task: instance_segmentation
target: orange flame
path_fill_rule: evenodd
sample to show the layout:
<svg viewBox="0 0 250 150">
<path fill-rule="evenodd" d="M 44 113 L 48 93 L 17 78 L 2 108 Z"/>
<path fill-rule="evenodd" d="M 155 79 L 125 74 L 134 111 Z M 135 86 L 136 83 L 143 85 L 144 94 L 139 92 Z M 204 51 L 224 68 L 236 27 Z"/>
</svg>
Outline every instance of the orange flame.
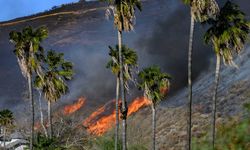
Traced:
<svg viewBox="0 0 250 150">
<path fill-rule="evenodd" d="M 99 119 L 94 123 L 90 125 L 87 129 L 88 132 L 94 135 L 98 135 L 99 136 L 103 134 L 111 128 L 112 128 L 112 127 L 115 122 L 115 111 L 113 112 L 109 115 L 108 116 L 104 116 Z"/>
<path fill-rule="evenodd" d="M 91 123 L 92 121 L 93 123 L 93 119 L 94 121 L 96 117 L 104 113 L 105 111 L 105 105 L 101 107 L 94 112 L 85 120 L 84 119 L 83 125 L 85 126 L 89 126 Z"/>
<path fill-rule="evenodd" d="M 63 113 L 64 111 L 64 115 L 69 115 L 77 111 L 82 107 L 83 107 L 84 103 L 85 105 L 86 99 L 82 97 L 80 98 L 79 98 L 77 102 L 71 105 L 65 106 L 64 109 Z"/>
<path fill-rule="evenodd" d="M 140 109 L 145 106 L 147 106 L 151 104 L 151 101 L 146 98 L 142 97 L 139 97 L 134 100 L 133 101 L 128 107 L 128 116 L 129 116 L 134 113 L 138 111 Z"/>
<path fill-rule="evenodd" d="M 83 123 L 84 126 L 87 127 L 87 131 L 91 134 L 99 136 L 103 134 L 109 130 L 115 123 L 116 114 L 114 108 L 115 101 L 113 100 L 100 108 L 89 116 Z M 128 107 L 128 116 L 129 116 L 136 112 L 140 109 L 151 104 L 150 100 L 147 99 L 143 97 L 141 97 L 133 100 L 133 101 Z M 111 113 L 112 114 L 105 115 L 106 111 L 111 104 L 113 107 Z"/>
</svg>

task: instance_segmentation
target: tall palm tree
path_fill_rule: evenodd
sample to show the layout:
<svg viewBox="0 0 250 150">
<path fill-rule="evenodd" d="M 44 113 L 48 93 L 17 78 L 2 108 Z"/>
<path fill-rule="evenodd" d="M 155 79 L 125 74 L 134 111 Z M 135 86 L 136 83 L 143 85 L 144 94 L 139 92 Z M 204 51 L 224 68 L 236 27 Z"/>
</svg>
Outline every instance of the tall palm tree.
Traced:
<svg viewBox="0 0 250 150">
<path fill-rule="evenodd" d="M 4 144 L 4 149 L 6 150 L 6 141 L 5 143 L 6 139 L 6 129 L 12 125 L 13 125 L 13 123 L 14 119 L 13 114 L 10 110 L 6 109 L 1 111 L 0 112 L 0 125 L 4 128 L 3 130 L 4 134 L 3 132 L 4 136 L 3 135 Z"/>
<path fill-rule="evenodd" d="M 143 71 L 139 72 L 139 77 L 140 81 L 138 85 L 139 87 L 139 89 L 143 89 L 144 91 L 144 97 L 149 99 L 150 101 L 151 99 L 152 117 L 152 150 L 155 150 L 156 148 L 156 105 L 166 97 L 169 90 L 170 85 L 169 78 L 170 80 L 170 76 L 168 74 L 164 73 L 162 73 L 159 67 L 151 67 L 143 69 Z"/>
<path fill-rule="evenodd" d="M 63 57 L 63 53 L 56 53 L 55 51 L 51 50 L 49 50 L 45 58 L 45 62 L 43 66 L 43 76 L 37 76 L 34 82 L 35 82 L 35 86 L 40 89 L 44 95 L 44 96 L 48 103 L 48 115 L 49 133 L 49 137 L 51 138 L 53 137 L 51 107 L 51 103 L 56 101 L 61 98 L 62 95 L 66 94 L 68 90 L 68 85 L 67 87 L 66 81 L 71 80 L 73 75 L 73 65 L 71 62 L 65 61 Z"/>
<path fill-rule="evenodd" d="M 189 47 L 188 52 L 188 108 L 187 128 L 187 150 L 191 150 L 192 136 L 191 130 L 192 126 L 192 58 L 193 44 L 193 40 L 195 25 L 195 21 L 199 22 L 203 22 L 207 20 L 212 17 L 212 18 L 216 16 L 218 14 L 219 10 L 218 4 L 217 4 L 215 0 L 183 0 L 184 3 L 190 6 L 190 13 L 191 17 L 190 26 Z"/>
<path fill-rule="evenodd" d="M 33 30 L 30 26 L 23 29 L 22 32 L 18 32 L 14 31 L 10 32 L 10 41 L 15 45 L 15 49 L 14 52 L 17 58 L 17 60 L 23 76 L 27 79 L 28 83 L 29 91 L 29 99 L 31 103 L 31 109 L 32 115 L 31 128 L 30 145 L 30 149 L 33 150 L 34 134 L 34 127 L 35 117 L 34 119 L 35 114 L 34 109 L 33 88 L 32 81 L 32 77 L 34 73 L 38 75 L 40 75 L 41 66 L 40 63 L 40 56 L 42 55 L 43 51 L 43 50 L 40 44 L 48 35 L 48 31 L 46 27 L 41 27 L 35 30 Z"/>
<path fill-rule="evenodd" d="M 206 43 L 210 43 L 213 45 L 214 51 L 216 55 L 216 61 L 215 80 L 214 82 L 215 86 L 213 94 L 213 107 L 212 114 L 213 112 L 212 123 L 212 142 L 213 150 L 215 147 L 215 136 L 216 132 L 215 129 L 216 115 L 217 95 L 219 80 L 220 73 L 221 59 L 222 58 L 225 64 L 231 66 L 236 66 L 233 60 L 234 56 L 239 54 L 242 50 L 247 39 L 250 31 L 250 23 L 245 18 L 245 14 L 240 10 L 238 6 L 230 1 L 227 1 L 221 9 L 220 14 L 214 19 L 207 20 L 210 27 L 207 31 L 204 38 Z"/>
<path fill-rule="evenodd" d="M 116 111 L 116 121 L 115 140 L 115 149 L 117 150 L 119 133 L 118 134 L 119 130 L 119 75 L 120 71 L 119 66 L 119 47 L 117 44 L 115 48 L 109 46 L 109 51 L 110 49 L 109 56 L 112 58 L 108 61 L 107 66 L 107 68 L 111 69 L 112 73 L 117 77 L 116 80 L 116 103 L 115 107 Z M 124 66 L 123 71 L 125 76 L 124 77 L 125 85 L 128 85 L 127 82 L 129 80 L 133 80 L 132 75 L 132 69 L 136 67 L 137 67 L 137 59 L 138 59 L 137 55 L 135 51 L 129 48 L 124 45 L 122 45 L 122 56 L 124 59 Z M 127 87 L 129 86 L 125 86 Z"/>
<path fill-rule="evenodd" d="M 109 3 L 112 7 L 112 11 L 114 16 L 114 24 L 116 27 L 118 31 L 118 42 L 119 54 L 120 74 L 120 78 L 119 76 L 120 81 L 121 93 L 122 106 L 121 110 L 122 126 L 123 126 L 122 131 L 122 140 L 123 150 L 127 150 L 127 142 L 126 135 L 127 125 L 126 121 L 127 117 L 127 104 L 125 96 L 126 96 L 125 92 L 124 83 L 123 65 L 122 50 L 122 31 L 126 31 L 128 32 L 134 29 L 135 19 L 135 12 L 136 8 L 140 10 L 140 12 L 142 7 L 141 5 L 141 1 L 139 0 L 102 0 L 100 1 L 105 1 Z"/>
</svg>

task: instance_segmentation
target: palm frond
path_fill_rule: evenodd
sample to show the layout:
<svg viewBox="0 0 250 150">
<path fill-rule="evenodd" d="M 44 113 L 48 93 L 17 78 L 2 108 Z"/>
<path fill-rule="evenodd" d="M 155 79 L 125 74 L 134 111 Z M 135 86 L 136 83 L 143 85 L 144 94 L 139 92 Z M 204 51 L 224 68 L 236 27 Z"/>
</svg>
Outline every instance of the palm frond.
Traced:
<svg viewBox="0 0 250 150">
<path fill-rule="evenodd" d="M 108 8 L 106 12 L 106 16 L 110 16 L 111 13 L 113 13 L 114 19 L 114 24 L 116 28 L 120 31 L 130 31 L 134 29 L 135 19 L 135 11 L 137 8 L 140 12 L 142 9 L 142 5 L 140 0 L 100 0 L 103 1 L 108 2 L 110 6 Z"/>
<path fill-rule="evenodd" d="M 141 91 L 142 88 L 144 91 L 144 95 L 145 95 L 151 100 L 153 104 L 156 104 L 165 98 L 169 92 L 170 84 L 169 80 L 171 79 L 170 75 L 166 74 L 167 73 L 162 73 L 159 67 L 154 66 L 152 67 L 146 68 L 141 71 L 138 75 L 139 79 L 138 87 Z"/>
<path fill-rule="evenodd" d="M 13 124 L 14 119 L 13 114 L 10 110 L 6 109 L 5 109 L 1 111 L 0 112 L 0 124 L 1 126 L 5 126 L 5 127 Z"/>
<path fill-rule="evenodd" d="M 128 81 L 133 81 L 131 82 L 135 83 L 135 78 L 133 77 L 133 73 L 132 73 L 134 69 L 138 66 L 137 63 L 138 57 L 136 53 L 133 49 L 129 48 L 124 45 L 122 45 L 122 55 L 124 64 L 123 66 L 123 70 L 125 82 L 125 87 L 127 92 L 129 92 L 129 86 Z M 120 66 L 118 59 L 119 59 L 119 49 L 117 44 L 114 48 L 110 46 L 109 47 L 109 55 L 111 58 L 108 62 L 106 66 L 109 69 L 111 69 L 112 73 L 116 75 L 117 76 L 119 76 L 120 70 L 119 66 Z"/>
<path fill-rule="evenodd" d="M 219 11 L 219 7 L 216 1 L 214 0 L 183 0 L 183 2 L 191 7 L 191 12 L 193 16 L 196 21 L 202 22 L 206 21 L 211 18 L 215 18 L 218 15 Z"/>
<path fill-rule="evenodd" d="M 73 64 L 70 62 L 64 60 L 63 55 L 62 53 L 58 53 L 53 50 L 49 50 L 51 51 L 48 51 L 46 56 L 44 59 L 44 65 L 42 69 L 41 68 L 43 76 L 37 76 L 35 81 L 35 85 L 40 89 L 42 89 L 44 96 L 48 101 L 53 102 L 57 101 L 59 99 L 68 92 L 68 87 L 66 83 L 66 81 L 71 80 L 74 74 L 73 69 Z"/>
<path fill-rule="evenodd" d="M 22 73 L 25 78 L 27 78 L 30 73 L 34 72 L 38 72 L 39 69 L 40 71 L 40 64 L 43 58 L 42 57 L 43 53 L 43 49 L 40 45 L 40 44 L 47 36 L 48 31 L 47 28 L 43 27 L 34 30 L 32 27 L 28 26 L 23 29 L 22 32 L 13 31 L 9 33 L 10 38 L 10 42 L 14 44 L 15 46 L 14 52 L 17 58 L 18 63 Z"/>
<path fill-rule="evenodd" d="M 244 49 L 244 45 L 247 40 L 249 37 L 250 28 L 249 23 L 250 22 L 245 19 L 245 14 L 241 11 L 237 5 L 229 1 L 221 8 L 220 14 L 219 14 L 216 18 L 209 22 L 207 23 L 211 26 L 210 27 L 207 31 L 204 37 L 205 42 L 213 44 L 214 49 L 215 53 L 219 53 L 223 60 L 226 65 L 233 66 L 237 67 L 236 66 L 233 60 L 235 55 L 240 54 L 243 49 Z"/>
</svg>

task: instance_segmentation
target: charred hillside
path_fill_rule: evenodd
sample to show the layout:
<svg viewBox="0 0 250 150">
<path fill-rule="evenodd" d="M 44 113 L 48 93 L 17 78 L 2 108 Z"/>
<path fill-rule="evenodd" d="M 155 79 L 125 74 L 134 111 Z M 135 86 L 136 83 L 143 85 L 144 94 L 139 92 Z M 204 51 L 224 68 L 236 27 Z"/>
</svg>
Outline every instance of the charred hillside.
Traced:
<svg viewBox="0 0 250 150">
<path fill-rule="evenodd" d="M 105 4 L 98 2 L 81 2 L 62 6 L 46 12 L 9 21 L 0 23 L 0 84 L 0 108 L 8 108 L 14 111 L 18 117 L 28 115 L 27 110 L 28 103 L 26 100 L 26 83 L 20 72 L 13 52 L 13 48 L 8 42 L 9 32 L 13 30 L 20 30 L 26 26 L 31 26 L 36 27 L 43 26 L 47 26 L 50 32 L 49 37 L 42 45 L 48 50 L 53 49 L 64 53 L 66 58 L 74 63 L 75 75 L 74 80 L 70 83 L 70 92 L 57 103 L 54 108 L 70 103 L 82 96 L 86 98 L 85 106 L 78 112 L 78 116 L 82 121 L 95 110 L 106 103 L 115 98 L 115 78 L 106 67 L 108 56 L 108 46 L 116 44 L 117 34 L 112 21 L 105 18 Z M 124 35 L 124 43 L 138 52 L 140 68 L 150 65 L 159 65 L 163 70 L 173 76 L 171 92 L 171 98 L 167 99 L 160 107 L 162 114 L 176 114 L 180 111 L 179 115 L 184 116 L 185 111 L 183 108 L 186 100 L 187 62 L 187 55 L 189 28 L 189 9 L 183 5 L 181 1 L 171 0 L 167 1 L 161 0 L 145 0 L 143 3 L 143 11 L 137 14 L 135 31 Z M 204 45 L 202 38 L 206 27 L 201 26 L 197 26 L 195 34 L 194 53 L 194 79 L 196 82 L 194 87 L 196 106 L 200 106 L 201 110 L 200 114 L 210 114 L 210 91 L 212 86 L 214 65 L 213 52 L 211 48 Z M 244 62 L 238 61 L 238 63 L 247 64 L 242 68 L 238 69 L 224 69 L 222 74 L 222 83 L 219 91 L 222 103 L 221 108 L 223 114 L 234 114 L 240 111 L 241 105 L 247 99 L 239 100 L 237 96 L 244 95 L 245 90 L 249 88 L 248 71 L 248 54 L 249 50 L 246 50 L 247 54 L 243 53 Z M 237 2 L 246 13 L 249 19 L 250 11 L 250 7 L 245 0 L 237 0 Z M 130 101 L 141 95 L 136 88 L 132 88 L 128 98 Z M 176 122 L 175 118 L 164 125 L 163 116 L 158 118 L 162 128 Z M 147 116 L 146 122 L 150 121 L 149 111 L 144 110 L 140 114 Z M 162 138 L 160 133 L 167 132 L 169 130 L 162 129 L 158 129 L 158 139 Z M 230 96 L 231 89 L 236 91 L 243 90 L 240 95 L 235 92 Z M 176 126 L 184 129 L 185 123 L 181 123 Z M 25 112 L 20 115 L 20 111 Z"/>
</svg>

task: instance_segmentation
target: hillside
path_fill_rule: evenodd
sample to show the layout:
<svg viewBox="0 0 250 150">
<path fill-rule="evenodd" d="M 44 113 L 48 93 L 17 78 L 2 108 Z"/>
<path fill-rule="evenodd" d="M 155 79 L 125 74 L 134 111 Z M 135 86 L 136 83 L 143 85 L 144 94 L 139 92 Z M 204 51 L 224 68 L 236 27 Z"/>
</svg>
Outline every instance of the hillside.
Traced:
<svg viewBox="0 0 250 150">
<path fill-rule="evenodd" d="M 115 89 L 115 78 L 106 67 L 106 63 L 108 59 L 108 46 L 116 44 L 116 31 L 111 20 L 106 20 L 103 5 L 98 2 L 91 2 L 86 4 L 78 3 L 67 6 L 33 16 L 15 20 L 6 22 L 1 24 L 0 47 L 1 45 L 0 57 L 1 69 L 5 73 L 1 73 L 0 83 L 1 101 L 1 107 L 7 107 L 15 111 L 23 110 L 26 105 L 22 99 L 25 99 L 25 81 L 21 75 L 15 57 L 12 52 L 13 47 L 8 42 L 8 33 L 13 30 L 19 30 L 28 25 L 35 27 L 44 25 L 48 27 L 50 32 L 49 37 L 42 45 L 47 49 L 53 49 L 65 53 L 66 58 L 74 63 L 75 75 L 74 79 L 70 84 L 70 93 L 62 99 L 58 105 L 65 103 L 70 103 L 82 96 L 86 97 L 88 100 L 86 104 L 89 108 L 87 113 L 111 100 L 115 97 L 114 93 Z M 125 34 L 124 38 L 124 42 L 128 43 L 128 46 L 136 49 L 139 55 L 139 62 L 141 67 L 151 64 L 160 65 L 164 71 L 167 71 L 173 75 L 175 83 L 172 92 L 181 89 L 184 85 L 185 76 L 180 71 L 186 68 L 185 62 L 177 63 L 170 63 L 171 60 L 185 60 L 186 52 L 174 58 L 165 54 L 173 52 L 173 55 L 182 49 L 186 48 L 187 44 L 188 30 L 187 21 L 181 26 L 172 26 L 172 29 L 164 27 L 169 23 L 178 24 L 178 20 L 185 16 L 185 12 L 180 12 L 180 17 L 176 17 L 177 21 L 173 22 L 171 15 L 186 7 L 175 1 L 174 0 L 162 3 L 166 5 L 159 5 L 163 1 L 145 1 L 143 10 L 149 10 L 138 13 L 136 28 L 134 32 Z M 174 35 L 170 38 L 165 38 L 166 34 L 160 35 L 159 44 L 163 46 L 157 49 L 156 53 L 151 53 L 152 41 L 159 37 L 159 30 L 163 30 L 170 35 Z M 181 48 L 178 47 L 174 48 L 168 44 L 180 38 L 178 37 L 185 37 L 181 40 L 177 41 L 183 43 Z M 56 15 L 52 14 L 67 11 L 74 11 L 74 14 Z M 132 99 L 140 95 L 135 89 L 133 93 L 127 98 Z M 200 62 L 208 67 L 207 58 Z M 204 48 L 203 42 L 201 42 L 196 46 Z M 196 71 L 196 74 L 200 74 L 202 71 Z M 159 13 L 155 14 L 156 8 Z M 18 104 L 13 107 L 12 103 Z M 23 19 L 27 21 L 24 22 L 20 21 Z M 34 17 L 41 19 L 31 19 Z M 163 61 L 167 58 L 168 62 Z M 203 55 L 202 53 L 198 51 L 199 54 Z M 195 68 L 199 68 L 198 64 Z M 166 55 L 166 58 L 161 56 Z M 46 15 L 46 17 L 41 16 Z"/>
<path fill-rule="evenodd" d="M 27 107 L 29 103 L 27 102 L 26 83 L 20 72 L 14 55 L 12 51 L 13 47 L 8 41 L 8 35 L 11 30 L 20 30 L 26 26 L 40 27 L 44 25 L 48 27 L 49 31 L 49 38 L 44 41 L 43 46 L 47 49 L 53 49 L 65 53 L 66 59 L 74 63 L 75 76 L 72 82 L 69 82 L 70 88 L 70 92 L 57 103 L 53 105 L 53 110 L 57 111 L 66 105 L 72 103 L 81 97 L 87 98 L 84 102 L 84 106 L 73 115 L 74 123 L 79 124 L 94 111 L 109 102 L 115 98 L 115 78 L 110 71 L 105 67 L 108 60 L 108 46 L 117 44 L 117 35 L 116 30 L 113 26 L 112 19 L 108 20 L 105 17 L 105 4 L 98 2 L 87 2 L 85 3 L 76 3 L 67 5 L 42 13 L 37 14 L 0 23 L 0 92 L 0 109 L 4 108 L 8 108 L 14 111 L 19 125 L 28 123 L 28 117 L 29 113 Z M 166 1 L 162 0 L 145 0 L 143 3 L 143 11 L 137 14 L 135 31 L 128 33 L 124 33 L 124 43 L 138 52 L 140 69 L 150 65 L 159 65 L 162 70 L 171 74 L 173 78 L 170 96 L 158 107 L 157 114 L 157 138 L 158 148 L 163 150 L 168 149 L 175 150 L 179 150 L 183 148 L 186 128 L 185 112 L 186 112 L 185 106 L 187 99 L 186 87 L 187 65 L 187 55 L 189 28 L 189 9 L 183 5 L 181 1 L 171 0 Z M 195 118 L 193 126 L 195 136 L 199 136 L 209 130 L 211 111 L 211 93 L 214 76 L 214 59 L 213 50 L 208 46 L 204 45 L 202 37 L 206 27 L 197 25 L 195 34 L 194 53 L 194 108 L 193 117 Z M 229 116 L 238 115 L 242 113 L 242 105 L 246 102 L 250 102 L 250 75 L 250 48 L 248 47 L 236 61 L 240 68 L 222 67 L 219 91 L 219 107 L 218 122 Z M 151 131 L 151 113 L 150 108 L 145 108 L 129 117 L 128 134 L 131 143 L 141 143 L 150 144 L 149 140 Z M 246 12 L 247 18 L 250 18 L 250 5 L 244 0 L 235 0 L 242 8 Z M 136 88 L 131 86 L 131 90 L 128 99 L 130 101 L 142 95 Z M 44 102 L 44 110 L 46 110 L 45 100 Z"/>
<path fill-rule="evenodd" d="M 250 75 L 249 77 L 250 69 L 249 67 L 250 63 L 250 48 L 247 48 L 244 52 L 241 57 L 236 60 L 236 62 L 240 67 L 238 68 L 223 67 L 220 80 L 218 103 L 217 124 L 222 123 L 231 117 L 236 116 L 244 116 L 243 104 L 250 103 Z M 177 150 L 184 149 L 186 133 L 186 108 L 185 101 L 187 101 L 187 94 L 185 89 L 175 96 L 168 99 L 157 109 L 157 138 L 158 148 L 162 150 L 166 149 L 171 150 Z M 193 106 L 193 125 L 192 129 L 194 137 L 200 137 L 211 130 L 211 122 L 212 94 L 214 71 L 211 66 L 211 70 L 203 73 L 197 80 L 194 85 L 194 94 L 193 98 L 195 102 Z M 137 138 L 141 143 L 150 144 L 151 127 L 151 114 L 150 108 L 141 111 L 129 119 L 129 136 L 132 144 Z"/>
</svg>

